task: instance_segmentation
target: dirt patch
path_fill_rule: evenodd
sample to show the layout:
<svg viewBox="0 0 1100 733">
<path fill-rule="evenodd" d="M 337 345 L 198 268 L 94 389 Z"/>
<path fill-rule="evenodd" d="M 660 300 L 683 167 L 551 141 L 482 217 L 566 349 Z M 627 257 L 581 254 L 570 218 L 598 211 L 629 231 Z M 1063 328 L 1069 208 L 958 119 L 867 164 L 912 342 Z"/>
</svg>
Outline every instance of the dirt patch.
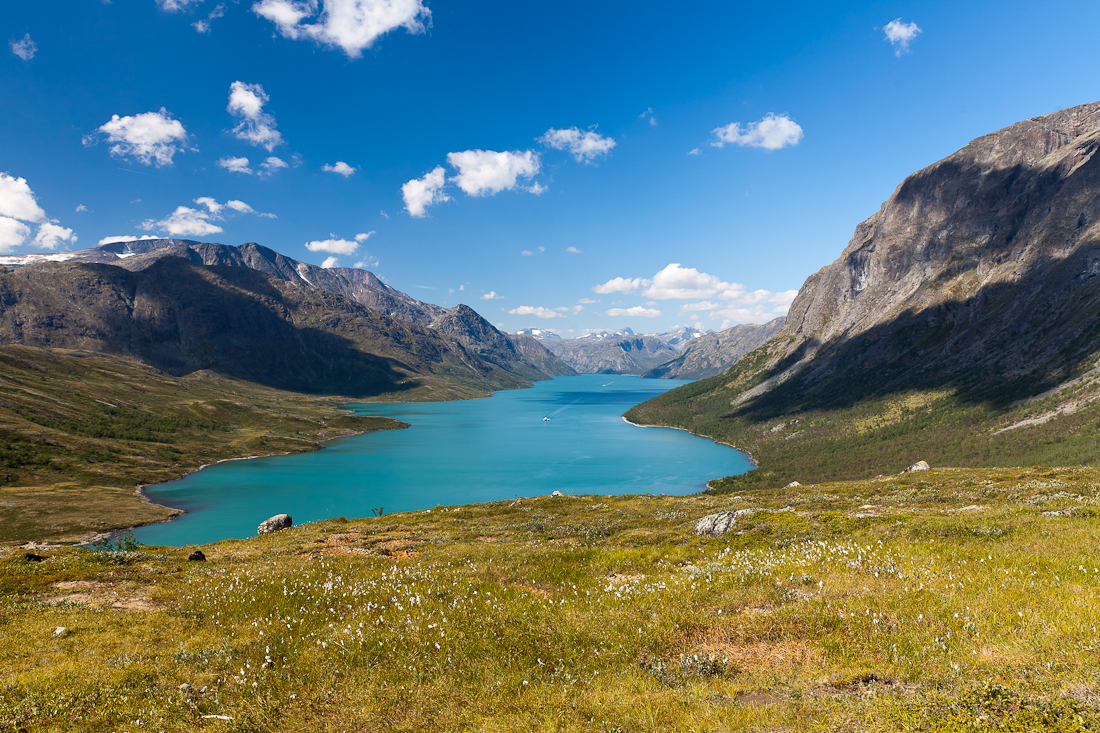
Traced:
<svg viewBox="0 0 1100 733">
<path fill-rule="evenodd" d="M 51 596 L 45 599 L 49 603 L 71 602 L 129 611 L 155 611 L 162 607 L 151 600 L 148 587 L 89 581 L 61 581 L 50 586 L 59 591 L 68 591 L 62 595 Z"/>
<path fill-rule="evenodd" d="M 690 647 L 701 653 L 725 660 L 734 668 L 743 672 L 768 671 L 781 671 L 788 674 L 794 668 L 803 668 L 822 662 L 823 656 L 819 649 L 804 641 L 799 640 L 755 641 L 741 641 L 714 628 L 711 633 L 694 640 Z"/>
<path fill-rule="evenodd" d="M 735 694 L 733 699 L 739 704 L 746 707 L 762 707 L 786 702 L 787 698 L 781 695 L 762 691 L 749 691 Z"/>
</svg>

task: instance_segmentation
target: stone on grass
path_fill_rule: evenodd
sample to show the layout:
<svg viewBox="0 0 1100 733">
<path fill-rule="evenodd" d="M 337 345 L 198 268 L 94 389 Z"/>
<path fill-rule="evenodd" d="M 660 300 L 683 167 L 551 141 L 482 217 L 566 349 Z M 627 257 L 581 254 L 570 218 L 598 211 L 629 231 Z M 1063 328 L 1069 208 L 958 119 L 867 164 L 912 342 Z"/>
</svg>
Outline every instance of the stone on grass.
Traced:
<svg viewBox="0 0 1100 733">
<path fill-rule="evenodd" d="M 47 558 L 43 556 L 39 555 L 35 553 L 26 553 L 23 557 L 24 561 L 37 563 L 45 561 Z"/>
<path fill-rule="evenodd" d="M 1083 508 L 1082 506 L 1073 506 L 1075 507 L 1070 507 L 1059 510 L 1054 510 L 1041 512 L 1042 516 L 1054 518 L 1060 518 L 1072 516 L 1079 510 Z"/>
<path fill-rule="evenodd" d="M 551 497 L 561 497 L 565 496 L 561 491 L 555 490 L 556 491 L 552 492 Z"/>
<path fill-rule="evenodd" d="M 907 473 L 925 471 L 929 471 L 931 466 L 925 461 L 921 460 L 905 469 L 902 473 Z"/>
<path fill-rule="evenodd" d="M 792 481 L 783 488 L 790 488 L 799 487 L 803 484 L 797 481 Z"/>
<path fill-rule="evenodd" d="M 292 526 L 292 519 L 290 515 L 286 514 L 278 514 L 261 523 L 257 529 L 257 534 L 267 534 L 276 532 L 288 528 Z"/>
<path fill-rule="evenodd" d="M 206 561 L 206 556 L 201 550 L 197 550 L 189 554 L 188 559 L 190 561 Z"/>
<path fill-rule="evenodd" d="M 792 511 L 791 506 L 778 510 L 774 510 L 762 508 L 753 508 L 722 512 L 708 515 L 696 521 L 694 528 L 694 533 L 699 536 L 716 537 L 732 530 L 740 519 L 748 517 L 758 513 L 767 513 L 771 514 Z"/>
<path fill-rule="evenodd" d="M 53 636 L 57 638 L 62 638 L 68 635 L 69 631 L 67 627 L 60 626 L 55 628 L 53 632 Z"/>
</svg>

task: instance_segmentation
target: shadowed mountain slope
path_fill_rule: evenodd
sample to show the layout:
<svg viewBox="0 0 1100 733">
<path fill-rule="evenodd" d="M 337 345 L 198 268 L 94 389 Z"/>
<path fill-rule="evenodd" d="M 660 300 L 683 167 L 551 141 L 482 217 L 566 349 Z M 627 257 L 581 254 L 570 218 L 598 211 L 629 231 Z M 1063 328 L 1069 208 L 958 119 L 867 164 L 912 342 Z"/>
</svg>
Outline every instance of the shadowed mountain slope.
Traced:
<svg viewBox="0 0 1100 733">
<path fill-rule="evenodd" d="M 871 465 L 866 456 L 833 458 L 841 437 L 864 436 L 848 446 L 875 444 L 878 458 L 897 448 L 893 460 L 944 457 L 965 465 L 993 465 L 1027 454 L 1027 450 L 1001 450 L 1018 437 L 993 431 L 1025 418 L 1039 395 L 1052 410 L 1071 393 L 1057 388 L 1093 369 L 1100 347 L 1100 163 L 1100 102 L 1028 120 L 975 140 L 960 151 L 908 177 L 876 214 L 860 224 L 840 258 L 805 281 L 779 334 L 722 375 L 670 392 L 632 411 L 631 419 L 682 426 L 752 449 L 764 466 L 819 440 L 813 451 L 806 449 L 808 477 L 862 475 Z M 928 430 L 933 417 L 945 424 L 961 420 L 982 440 L 961 452 L 941 424 L 940 441 Z M 1082 419 L 1062 420 L 1064 412 L 1025 429 L 1046 439 Z M 1069 415 L 1090 404 L 1100 387 L 1087 380 L 1073 383 L 1072 398 L 1086 400 Z"/>
<path fill-rule="evenodd" d="M 760 346 L 777 333 L 785 321 L 783 316 L 763 324 L 743 324 L 718 332 L 707 333 L 690 341 L 679 356 L 643 374 L 647 378 L 664 378 L 686 380 L 698 380 L 717 375 L 723 372 L 745 355 Z"/>
</svg>

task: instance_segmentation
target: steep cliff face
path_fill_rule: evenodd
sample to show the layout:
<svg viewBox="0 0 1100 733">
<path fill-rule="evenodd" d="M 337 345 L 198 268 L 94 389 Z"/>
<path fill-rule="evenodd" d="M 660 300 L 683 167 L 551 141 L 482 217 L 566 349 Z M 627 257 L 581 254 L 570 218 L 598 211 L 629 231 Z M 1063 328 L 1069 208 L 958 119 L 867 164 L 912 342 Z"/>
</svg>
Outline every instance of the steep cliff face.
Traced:
<svg viewBox="0 0 1100 733">
<path fill-rule="evenodd" d="M 977 139 L 954 154 L 908 177 L 876 214 L 860 224 L 840 258 L 808 279 L 791 307 L 784 327 L 768 347 L 765 382 L 740 396 L 742 402 L 796 377 L 806 386 L 878 370 L 866 386 L 881 390 L 916 382 L 956 381 L 959 388 L 976 393 L 1005 388 L 1004 398 L 1018 399 L 1067 377 L 1098 346 L 1089 314 L 1096 305 L 1100 250 L 1100 102 L 1028 120 Z M 980 375 L 990 371 L 992 382 Z"/>
<path fill-rule="evenodd" d="M 748 353 L 759 347 L 777 333 L 785 321 L 783 316 L 763 324 L 743 324 L 718 332 L 704 334 L 691 340 L 679 356 L 645 373 L 642 377 L 688 380 L 698 380 L 721 374 Z"/>
<path fill-rule="evenodd" d="M 679 351 L 658 337 L 651 335 L 621 335 L 615 334 L 603 339 L 584 338 L 543 340 L 542 344 L 568 366 L 580 373 L 625 374 L 639 375 L 675 356 Z"/>
</svg>

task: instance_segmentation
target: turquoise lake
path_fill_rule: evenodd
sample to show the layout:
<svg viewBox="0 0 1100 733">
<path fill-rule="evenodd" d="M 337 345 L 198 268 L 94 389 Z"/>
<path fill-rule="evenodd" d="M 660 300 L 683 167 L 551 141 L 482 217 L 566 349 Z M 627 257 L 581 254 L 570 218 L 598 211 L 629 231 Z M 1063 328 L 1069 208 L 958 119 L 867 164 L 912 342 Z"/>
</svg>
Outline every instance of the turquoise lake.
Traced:
<svg viewBox="0 0 1100 733">
<path fill-rule="evenodd" d="M 372 508 L 384 507 L 386 513 L 541 495 L 557 490 L 572 494 L 692 494 L 703 490 L 709 479 L 746 472 L 753 467 L 746 454 L 679 430 L 631 426 L 620 417 L 628 408 L 686 382 L 610 375 L 584 375 L 539 382 L 533 388 L 494 393 L 492 398 L 451 402 L 347 405 L 359 414 L 389 416 L 411 424 L 410 429 L 379 432 L 337 440 L 316 452 L 219 463 L 176 481 L 149 487 L 146 493 L 152 501 L 188 512 L 175 521 L 134 529 L 134 536 L 144 543 L 179 546 L 255 536 L 257 524 L 273 515 L 288 512 L 296 524 L 336 517 L 370 517 Z"/>
</svg>

